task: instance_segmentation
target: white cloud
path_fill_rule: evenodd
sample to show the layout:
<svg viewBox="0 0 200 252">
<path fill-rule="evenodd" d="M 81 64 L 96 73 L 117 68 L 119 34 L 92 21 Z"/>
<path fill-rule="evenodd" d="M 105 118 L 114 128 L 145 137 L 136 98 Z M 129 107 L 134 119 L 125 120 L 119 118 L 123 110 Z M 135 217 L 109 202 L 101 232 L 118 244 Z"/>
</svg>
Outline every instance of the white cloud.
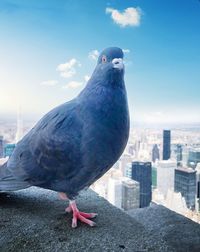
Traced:
<svg viewBox="0 0 200 252">
<path fill-rule="evenodd" d="M 130 7 L 121 12 L 116 9 L 110 8 L 106 8 L 106 13 L 111 13 L 111 16 L 115 23 L 116 23 L 122 27 L 129 26 L 139 26 L 140 24 L 141 15 L 142 13 L 140 8 L 139 8 Z"/>
<path fill-rule="evenodd" d="M 54 86 L 59 83 L 58 82 L 57 80 L 46 80 L 48 81 L 44 81 L 40 83 L 41 85 L 46 86 Z"/>
<path fill-rule="evenodd" d="M 85 82 L 89 82 L 88 81 L 90 78 L 90 76 L 86 75 L 84 77 Z"/>
<path fill-rule="evenodd" d="M 93 60 L 97 60 L 99 55 L 100 54 L 98 50 L 94 49 L 96 50 L 91 50 L 93 51 L 89 52 L 89 56 L 88 54 L 89 59 Z"/>
<path fill-rule="evenodd" d="M 130 50 L 128 49 L 122 49 L 123 53 L 130 53 Z"/>
<path fill-rule="evenodd" d="M 75 75 L 76 73 L 76 69 L 77 65 L 79 67 L 82 65 L 74 58 L 72 58 L 72 59 L 65 63 L 61 64 L 59 64 L 56 70 L 59 71 L 61 76 L 65 78 L 69 78 Z"/>
<path fill-rule="evenodd" d="M 70 88 L 75 89 L 81 86 L 82 86 L 83 82 L 71 81 L 70 82 L 66 84 L 66 85 L 61 88 L 66 89 Z"/>
</svg>

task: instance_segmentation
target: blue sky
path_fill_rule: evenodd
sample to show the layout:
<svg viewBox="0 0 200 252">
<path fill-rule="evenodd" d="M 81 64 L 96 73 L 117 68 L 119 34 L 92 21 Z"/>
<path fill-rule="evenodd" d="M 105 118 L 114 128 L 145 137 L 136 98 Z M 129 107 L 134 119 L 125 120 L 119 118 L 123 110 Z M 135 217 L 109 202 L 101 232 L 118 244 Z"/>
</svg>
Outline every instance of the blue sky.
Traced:
<svg viewBox="0 0 200 252">
<path fill-rule="evenodd" d="M 125 50 L 126 70 L 125 77 L 128 95 L 131 117 L 133 121 L 152 123 L 182 122 L 187 123 L 200 122 L 200 4 L 199 0 L 170 0 L 166 1 L 152 0 L 117 0 L 113 1 L 95 0 L 51 0 L 45 1 L 33 0 L 0 0 L 0 113 L 15 113 L 20 105 L 24 114 L 36 114 L 40 116 L 59 104 L 76 96 L 84 86 L 87 79 L 92 73 L 96 63 L 94 51 L 99 52 L 107 46 L 119 46 Z"/>
</svg>

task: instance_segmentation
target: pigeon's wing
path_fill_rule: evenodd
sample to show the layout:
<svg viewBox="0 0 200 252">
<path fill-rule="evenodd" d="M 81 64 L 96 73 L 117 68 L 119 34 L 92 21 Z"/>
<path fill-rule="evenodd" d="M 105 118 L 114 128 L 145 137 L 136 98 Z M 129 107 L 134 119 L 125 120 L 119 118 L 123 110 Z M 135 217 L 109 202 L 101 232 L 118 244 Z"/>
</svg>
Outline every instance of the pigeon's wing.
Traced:
<svg viewBox="0 0 200 252">
<path fill-rule="evenodd" d="M 44 116 L 28 134 L 18 144 L 10 162 L 10 169 L 12 169 L 15 174 L 36 185 L 41 185 L 46 183 L 50 183 L 51 180 L 60 179 L 70 175 L 73 171 L 73 167 L 76 167 L 76 157 L 79 153 L 80 140 L 81 136 L 81 124 L 79 119 L 77 116 L 77 103 L 75 99 L 54 109 Z"/>
</svg>

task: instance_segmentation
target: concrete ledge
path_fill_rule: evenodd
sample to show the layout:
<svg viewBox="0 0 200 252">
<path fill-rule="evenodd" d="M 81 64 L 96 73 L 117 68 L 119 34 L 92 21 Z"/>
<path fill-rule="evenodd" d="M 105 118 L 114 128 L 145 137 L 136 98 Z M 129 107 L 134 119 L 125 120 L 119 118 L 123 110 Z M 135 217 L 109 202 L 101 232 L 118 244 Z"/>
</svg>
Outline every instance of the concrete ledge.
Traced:
<svg viewBox="0 0 200 252">
<path fill-rule="evenodd" d="M 28 189 L 8 194 L 0 194 L 0 251 L 23 251 L 60 251 L 131 251 L 171 251 L 200 251 L 200 229 L 199 225 L 162 207 L 149 208 L 136 211 L 133 218 L 113 206 L 90 190 L 83 192 L 77 200 L 78 207 L 83 211 L 90 212 L 99 212 L 95 220 L 98 226 L 92 228 L 80 223 L 77 229 L 71 229 L 71 214 L 66 214 L 64 210 L 66 203 L 58 199 L 57 194 L 53 192 L 32 187 Z M 187 249 L 191 246 L 191 250 Z"/>
<path fill-rule="evenodd" d="M 171 247 L 175 249 L 175 251 L 200 251 L 200 225 L 181 215 L 168 209 L 161 205 L 154 204 L 151 207 L 129 211 L 129 215 L 133 217 L 137 221 L 143 225 L 147 231 L 155 234 L 159 240 L 163 240 Z"/>
</svg>

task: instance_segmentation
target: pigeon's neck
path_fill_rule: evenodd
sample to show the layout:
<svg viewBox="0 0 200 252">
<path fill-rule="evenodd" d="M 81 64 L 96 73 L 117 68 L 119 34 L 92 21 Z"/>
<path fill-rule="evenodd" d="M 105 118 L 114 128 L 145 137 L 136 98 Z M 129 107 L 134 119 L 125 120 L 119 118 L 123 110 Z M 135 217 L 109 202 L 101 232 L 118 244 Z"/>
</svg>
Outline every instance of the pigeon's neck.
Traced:
<svg viewBox="0 0 200 252">
<path fill-rule="evenodd" d="M 122 94 L 126 93 L 124 81 L 123 80 L 119 83 L 117 83 L 111 80 L 110 81 L 108 80 L 104 82 L 98 81 L 97 79 L 96 83 L 93 83 L 91 78 L 91 80 L 87 85 L 82 91 L 79 95 L 80 102 L 83 98 L 84 101 L 94 99 L 103 100 L 107 98 L 107 96 L 115 96 L 115 94 L 124 93 Z"/>
<path fill-rule="evenodd" d="M 99 69 L 96 69 L 91 77 L 83 91 L 82 91 L 80 95 L 83 93 L 86 94 L 92 92 L 92 93 L 96 91 L 94 90 L 99 90 L 103 89 L 104 91 L 105 89 L 112 90 L 113 88 L 113 92 L 116 89 L 120 89 L 124 90 L 125 89 L 124 78 L 124 73 L 118 71 L 107 71 L 106 73 L 104 72 L 99 71 Z"/>
<path fill-rule="evenodd" d="M 119 69 L 114 69 L 112 66 L 108 64 L 109 65 L 97 65 L 91 77 L 86 86 L 81 92 L 78 97 L 80 102 L 85 102 L 90 101 L 95 102 L 95 100 L 102 101 L 106 101 L 108 96 L 114 97 L 120 95 L 126 95 L 125 87 L 124 82 L 124 71 L 119 71 Z"/>
</svg>

